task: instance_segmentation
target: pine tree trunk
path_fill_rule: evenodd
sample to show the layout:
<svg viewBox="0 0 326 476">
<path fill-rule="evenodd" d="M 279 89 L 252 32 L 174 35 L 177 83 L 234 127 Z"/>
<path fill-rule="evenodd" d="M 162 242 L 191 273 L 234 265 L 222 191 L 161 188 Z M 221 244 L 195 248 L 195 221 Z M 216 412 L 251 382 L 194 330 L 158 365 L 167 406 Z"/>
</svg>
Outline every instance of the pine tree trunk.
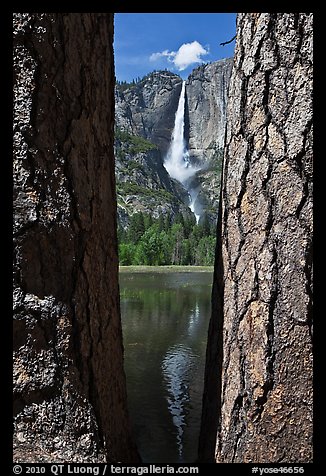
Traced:
<svg viewBox="0 0 326 476">
<path fill-rule="evenodd" d="M 15 459 L 22 461 L 99 461 L 105 458 L 109 461 L 137 461 L 137 455 L 131 440 L 127 411 L 121 326 L 119 312 L 118 269 L 116 230 L 116 207 L 113 144 L 114 100 L 113 15 L 102 13 L 14 13 L 14 232 L 15 259 L 14 268 L 14 367 Z"/>
<path fill-rule="evenodd" d="M 217 253 L 212 303 L 213 308 L 209 331 L 202 422 L 199 453 L 201 461 L 236 462 L 312 462 L 312 14 L 238 14 L 236 51 L 230 87 Z"/>
</svg>

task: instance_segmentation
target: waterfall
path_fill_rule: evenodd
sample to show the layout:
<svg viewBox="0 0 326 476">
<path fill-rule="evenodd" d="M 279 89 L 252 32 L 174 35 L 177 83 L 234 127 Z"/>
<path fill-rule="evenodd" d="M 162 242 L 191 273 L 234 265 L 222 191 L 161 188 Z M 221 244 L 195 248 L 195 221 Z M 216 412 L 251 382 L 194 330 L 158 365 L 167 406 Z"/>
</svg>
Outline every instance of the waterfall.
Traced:
<svg viewBox="0 0 326 476">
<path fill-rule="evenodd" d="M 172 133 L 171 142 L 166 156 L 164 162 L 164 166 L 171 177 L 179 181 L 189 193 L 189 207 L 195 215 L 197 224 L 201 215 L 196 215 L 194 205 L 199 191 L 195 191 L 191 185 L 191 179 L 200 168 L 190 164 L 189 159 L 189 154 L 184 137 L 184 126 L 185 104 L 185 81 L 183 81 L 177 111 L 176 111 L 174 128 Z"/>
</svg>

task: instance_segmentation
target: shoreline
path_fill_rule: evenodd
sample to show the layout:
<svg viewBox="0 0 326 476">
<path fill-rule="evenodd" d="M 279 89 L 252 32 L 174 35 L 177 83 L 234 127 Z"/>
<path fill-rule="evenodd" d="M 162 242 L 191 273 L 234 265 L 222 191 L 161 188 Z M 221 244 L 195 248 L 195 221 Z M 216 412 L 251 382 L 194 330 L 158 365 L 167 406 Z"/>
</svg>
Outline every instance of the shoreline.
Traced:
<svg viewBox="0 0 326 476">
<path fill-rule="evenodd" d="M 213 273 L 214 269 L 214 266 L 210 266 L 178 265 L 151 266 L 137 265 L 132 265 L 128 266 L 119 266 L 119 273 L 129 272 L 140 273 L 146 273 L 150 272 L 159 273 L 167 273 L 180 272 L 187 273 L 196 272 L 209 273 Z"/>
</svg>

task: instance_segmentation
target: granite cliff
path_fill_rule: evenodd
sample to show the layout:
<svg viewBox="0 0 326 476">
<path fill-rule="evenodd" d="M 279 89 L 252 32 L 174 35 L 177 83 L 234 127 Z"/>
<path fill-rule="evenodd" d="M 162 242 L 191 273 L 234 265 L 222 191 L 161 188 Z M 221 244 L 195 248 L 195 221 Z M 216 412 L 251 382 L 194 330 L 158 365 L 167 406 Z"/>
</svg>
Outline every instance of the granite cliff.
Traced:
<svg viewBox="0 0 326 476">
<path fill-rule="evenodd" d="M 143 137 L 157 145 L 162 155 L 166 153 L 169 145 L 173 128 L 175 114 L 181 90 L 182 80 L 178 75 L 168 71 L 157 71 L 149 74 L 139 81 L 135 83 L 131 83 L 127 87 L 118 84 L 115 91 L 115 116 L 116 126 L 121 129 L 134 135 Z"/>
<path fill-rule="evenodd" d="M 233 61 L 234 60 L 230 58 L 211 63 L 206 65 L 202 65 L 197 68 L 190 74 L 186 83 L 186 120 L 187 122 L 186 135 L 190 157 L 190 161 L 197 161 L 202 164 L 205 161 L 209 162 L 216 154 L 223 154 L 226 118 L 226 113 L 228 89 Z"/>
<path fill-rule="evenodd" d="M 184 215 L 191 213 L 188 208 L 189 197 L 180 183 L 170 178 L 163 166 L 164 159 L 169 146 L 182 85 L 182 79 L 177 75 L 167 71 L 152 72 L 141 80 L 130 84 L 116 84 L 115 102 L 116 129 L 129 134 L 129 142 L 125 134 L 123 140 L 116 141 L 117 182 L 118 186 L 118 211 L 120 222 L 127 225 L 129 214 L 138 211 L 144 211 L 156 217 L 161 213 L 170 212 L 174 215 L 180 212 Z M 189 149 L 190 163 L 198 165 L 202 168 L 193 179 L 193 186 L 200 189 L 197 201 L 200 214 L 207 213 L 211 220 L 215 222 L 218 203 L 221 163 L 225 130 L 227 93 L 232 64 L 232 58 L 197 67 L 190 75 L 186 83 L 185 120 L 185 139 Z M 130 143 L 140 137 L 148 141 L 147 149 L 139 147 L 141 154 L 130 153 Z M 153 190 L 153 194 L 144 193 L 142 183 L 144 178 L 147 183 L 147 190 Z M 130 164 L 133 168 L 133 173 L 129 174 Z M 126 206 L 129 202 L 130 213 Z M 126 181 L 131 186 L 125 187 Z M 125 153 L 129 147 L 129 154 Z"/>
</svg>

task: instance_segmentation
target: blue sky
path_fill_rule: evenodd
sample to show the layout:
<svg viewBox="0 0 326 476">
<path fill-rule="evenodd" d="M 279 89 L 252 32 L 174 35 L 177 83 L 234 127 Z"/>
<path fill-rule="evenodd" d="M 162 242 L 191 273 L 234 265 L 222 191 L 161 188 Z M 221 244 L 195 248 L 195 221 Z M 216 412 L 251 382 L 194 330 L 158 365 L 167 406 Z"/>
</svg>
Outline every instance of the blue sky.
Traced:
<svg viewBox="0 0 326 476">
<path fill-rule="evenodd" d="M 116 76 L 117 80 L 130 81 L 138 77 L 142 77 L 153 70 L 167 69 L 180 75 L 183 79 L 187 78 L 190 72 L 202 62 L 206 63 L 233 56 L 234 48 L 234 43 L 220 47 L 220 43 L 229 40 L 235 35 L 236 27 L 236 13 L 115 13 L 115 36 L 114 43 Z"/>
</svg>

